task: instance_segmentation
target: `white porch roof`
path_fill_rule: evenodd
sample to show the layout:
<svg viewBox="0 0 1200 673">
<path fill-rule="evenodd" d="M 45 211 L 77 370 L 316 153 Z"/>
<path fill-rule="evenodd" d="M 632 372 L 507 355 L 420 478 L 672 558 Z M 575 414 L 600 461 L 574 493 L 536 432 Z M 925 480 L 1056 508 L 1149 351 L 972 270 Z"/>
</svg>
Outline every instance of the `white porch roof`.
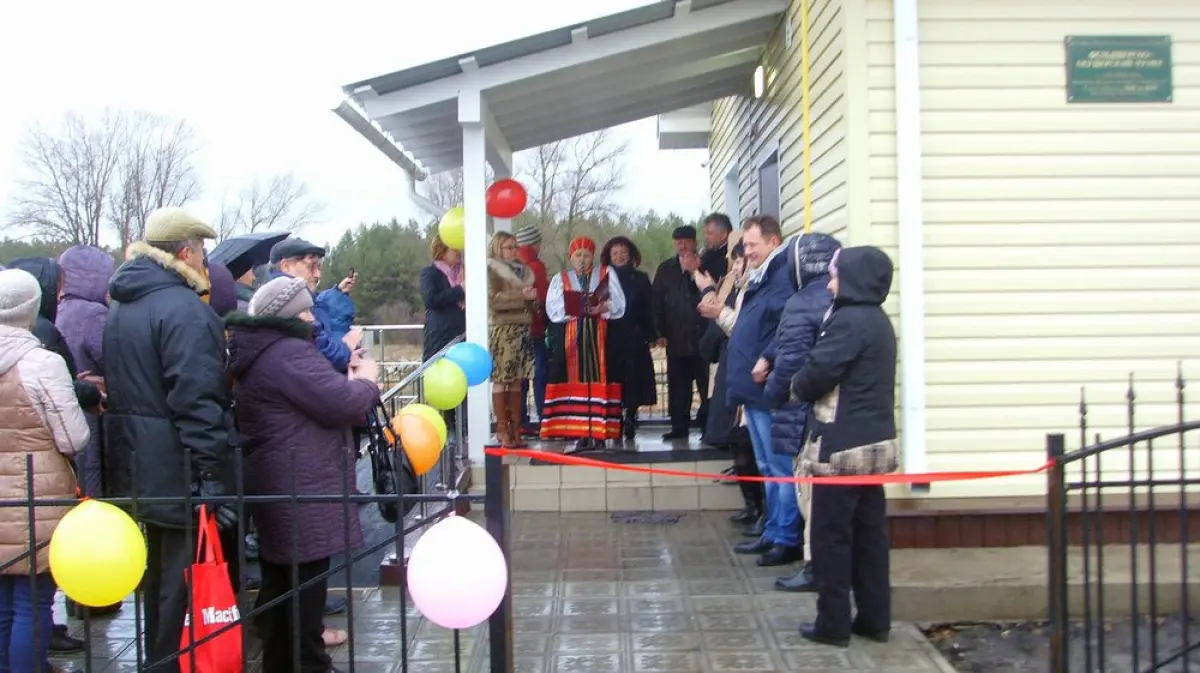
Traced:
<svg viewBox="0 0 1200 673">
<path fill-rule="evenodd" d="M 479 92 L 488 141 L 489 159 L 493 165 L 509 165 L 511 153 L 655 115 L 662 114 L 749 91 L 753 72 L 765 45 L 786 9 L 787 0 L 662 0 L 635 9 L 351 84 L 342 90 L 365 114 L 366 119 L 352 125 L 378 147 L 382 139 L 376 124 L 422 172 L 438 173 L 463 164 L 463 128 L 460 122 L 460 93 Z M 407 162 L 388 152 L 392 159 L 411 172 Z"/>
</svg>

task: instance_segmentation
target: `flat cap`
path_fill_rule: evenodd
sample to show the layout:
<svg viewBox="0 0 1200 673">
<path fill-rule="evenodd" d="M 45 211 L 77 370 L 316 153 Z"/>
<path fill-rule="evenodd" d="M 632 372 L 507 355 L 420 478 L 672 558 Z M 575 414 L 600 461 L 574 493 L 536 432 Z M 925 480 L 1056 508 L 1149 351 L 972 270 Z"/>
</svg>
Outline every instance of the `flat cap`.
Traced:
<svg viewBox="0 0 1200 673">
<path fill-rule="evenodd" d="M 171 243 L 202 239 L 216 239 L 217 235 L 210 225 L 190 214 L 181 208 L 170 206 L 157 209 L 150 214 L 146 221 L 145 240 L 152 242 Z"/>
<path fill-rule="evenodd" d="M 270 263 L 277 264 L 282 260 L 302 258 L 312 255 L 323 258 L 326 254 L 325 249 L 303 239 L 290 237 L 277 243 L 272 247 L 270 255 Z"/>
</svg>

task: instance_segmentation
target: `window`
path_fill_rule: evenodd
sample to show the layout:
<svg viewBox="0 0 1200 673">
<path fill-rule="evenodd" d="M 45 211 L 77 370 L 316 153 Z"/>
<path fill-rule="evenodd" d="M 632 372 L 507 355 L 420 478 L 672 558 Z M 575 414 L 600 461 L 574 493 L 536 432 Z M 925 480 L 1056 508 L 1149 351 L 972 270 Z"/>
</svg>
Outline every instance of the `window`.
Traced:
<svg viewBox="0 0 1200 673">
<path fill-rule="evenodd" d="M 780 185 L 779 151 L 778 142 L 771 146 L 758 161 L 758 214 L 770 215 L 781 220 L 780 205 L 781 200 Z"/>
<path fill-rule="evenodd" d="M 737 166 L 736 158 L 730 165 L 724 179 L 724 208 L 723 212 L 731 219 L 735 227 L 738 226 L 741 220 L 740 193 L 740 179 Z"/>
</svg>

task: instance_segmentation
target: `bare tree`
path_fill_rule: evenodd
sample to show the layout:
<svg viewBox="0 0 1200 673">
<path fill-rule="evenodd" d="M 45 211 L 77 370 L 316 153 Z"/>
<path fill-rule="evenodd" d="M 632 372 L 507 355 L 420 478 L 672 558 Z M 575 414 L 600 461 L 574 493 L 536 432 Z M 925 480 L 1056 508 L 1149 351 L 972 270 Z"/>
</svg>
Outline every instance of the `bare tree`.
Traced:
<svg viewBox="0 0 1200 673">
<path fill-rule="evenodd" d="M 431 175 L 422 182 L 421 190 L 426 198 L 444 211 L 463 204 L 464 196 L 463 170 L 461 166 L 447 171 Z"/>
<path fill-rule="evenodd" d="M 265 180 L 256 178 L 240 192 L 236 201 L 223 206 L 218 223 L 218 235 L 222 240 L 230 236 L 269 230 L 295 232 L 307 225 L 315 223 L 324 211 L 324 204 L 310 198 L 307 184 L 297 179 L 292 172 L 275 175 Z"/>
<path fill-rule="evenodd" d="M 565 249 L 565 245 L 557 245 L 574 237 L 577 225 L 584 221 L 611 214 L 615 206 L 610 200 L 623 186 L 624 161 L 628 151 L 628 142 L 615 142 L 609 130 L 600 131 L 542 146 L 535 149 L 524 167 L 530 194 L 530 212 L 550 245 L 544 246 L 554 250 Z"/>
<path fill-rule="evenodd" d="M 120 155 L 118 173 L 106 214 L 123 246 L 144 236 L 146 220 L 155 209 L 168 205 L 181 206 L 198 196 L 200 189 L 199 179 L 193 161 L 198 148 L 193 131 L 185 122 L 147 113 L 135 113 L 124 120 L 125 136 Z"/>
<path fill-rule="evenodd" d="M 185 122 L 136 111 L 110 109 L 93 119 L 69 112 L 56 127 L 31 126 L 21 145 L 22 167 L 10 225 L 34 236 L 67 244 L 99 245 L 103 224 L 111 223 L 123 245 L 143 234 L 146 215 L 161 205 L 183 205 L 200 191 L 192 160 L 197 148 L 192 131 Z"/>
</svg>

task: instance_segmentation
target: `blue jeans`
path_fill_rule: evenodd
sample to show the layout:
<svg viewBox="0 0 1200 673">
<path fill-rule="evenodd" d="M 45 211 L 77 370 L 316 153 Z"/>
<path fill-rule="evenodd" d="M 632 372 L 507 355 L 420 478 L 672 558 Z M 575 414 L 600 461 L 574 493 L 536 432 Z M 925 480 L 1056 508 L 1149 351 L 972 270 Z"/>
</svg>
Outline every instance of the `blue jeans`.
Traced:
<svg viewBox="0 0 1200 673">
<path fill-rule="evenodd" d="M 800 513 L 794 485 L 790 483 L 778 483 L 766 482 L 765 487 L 766 518 L 763 537 L 777 545 L 795 547 L 800 544 Z M 744 407 L 744 412 L 759 472 L 765 477 L 793 477 L 793 456 L 776 453 L 773 449 L 771 435 L 771 411 Z"/>
<path fill-rule="evenodd" d="M 539 421 L 543 418 L 543 414 L 548 374 L 548 356 L 546 344 L 544 339 L 533 339 L 533 377 L 534 399 Z M 522 383 L 521 419 L 523 425 L 527 425 L 531 422 L 528 407 L 528 394 L 530 383 L 529 379 L 524 379 Z"/>
<path fill-rule="evenodd" d="M 32 591 L 29 575 L 0 575 L 0 673 L 23 673 L 41 671 L 47 659 L 50 640 L 53 632 L 52 609 L 56 586 L 49 572 L 36 575 L 36 589 Z M 37 624 L 35 649 L 35 623 Z"/>
</svg>

